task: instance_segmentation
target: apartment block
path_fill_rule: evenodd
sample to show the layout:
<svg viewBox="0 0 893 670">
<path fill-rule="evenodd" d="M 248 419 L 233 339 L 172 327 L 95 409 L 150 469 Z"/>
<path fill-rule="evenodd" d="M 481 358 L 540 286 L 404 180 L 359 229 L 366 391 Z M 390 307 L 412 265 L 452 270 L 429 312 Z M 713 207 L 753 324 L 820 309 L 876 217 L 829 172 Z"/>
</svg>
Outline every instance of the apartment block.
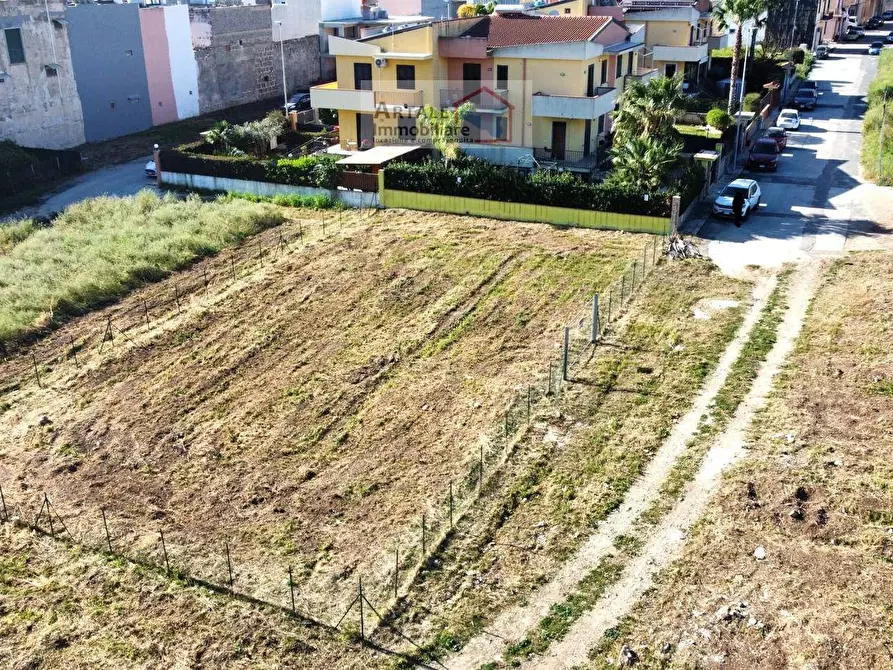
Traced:
<svg viewBox="0 0 893 670">
<path fill-rule="evenodd" d="M 0 2 L 0 140 L 10 140 L 25 146 L 60 149 L 80 144 L 84 142 L 84 117 L 71 60 L 71 53 L 63 3 L 59 0 L 46 3 L 42 0 L 20 0 L 16 2 Z"/>
<path fill-rule="evenodd" d="M 641 68 L 643 30 L 633 33 L 623 24 L 605 16 L 540 16 L 519 13 L 440 21 L 358 41 L 330 38 L 330 49 L 336 59 L 337 81 L 310 89 L 314 107 L 338 110 L 342 150 L 362 150 L 379 144 L 428 142 L 416 117 L 425 104 L 440 109 L 453 109 L 468 102 L 472 107 L 458 138 L 467 152 L 501 164 L 520 165 L 535 160 L 555 161 L 570 170 L 588 172 L 595 166 L 599 144 L 610 128 L 610 115 L 627 80 L 655 76 L 655 71 Z"/>
</svg>

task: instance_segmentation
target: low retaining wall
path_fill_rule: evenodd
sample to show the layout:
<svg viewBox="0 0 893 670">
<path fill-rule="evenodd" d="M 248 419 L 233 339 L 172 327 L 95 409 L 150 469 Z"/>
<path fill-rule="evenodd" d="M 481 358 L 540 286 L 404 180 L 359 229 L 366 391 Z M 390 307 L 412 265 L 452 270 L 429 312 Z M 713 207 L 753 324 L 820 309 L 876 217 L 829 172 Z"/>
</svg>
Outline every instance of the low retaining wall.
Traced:
<svg viewBox="0 0 893 670">
<path fill-rule="evenodd" d="M 378 194 L 358 191 L 297 186 L 247 180 L 161 171 L 160 182 L 164 185 L 227 192 L 236 192 L 268 197 L 279 195 L 328 196 L 343 203 L 348 206 L 358 208 L 379 206 Z"/>
<path fill-rule="evenodd" d="M 410 192 L 388 189 L 380 189 L 381 205 L 387 208 L 401 208 L 494 218 L 508 220 L 525 221 L 578 227 L 653 233 L 666 233 L 672 229 L 670 218 L 666 218 L 528 204 Z"/>
</svg>

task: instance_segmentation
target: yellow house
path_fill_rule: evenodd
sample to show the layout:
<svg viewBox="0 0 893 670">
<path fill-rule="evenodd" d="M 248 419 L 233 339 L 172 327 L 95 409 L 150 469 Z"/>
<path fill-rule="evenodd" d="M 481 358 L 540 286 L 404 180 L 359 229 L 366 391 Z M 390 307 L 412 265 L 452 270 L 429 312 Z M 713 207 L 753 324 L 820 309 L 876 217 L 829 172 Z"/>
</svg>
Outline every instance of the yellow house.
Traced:
<svg viewBox="0 0 893 670">
<path fill-rule="evenodd" d="M 527 14 L 505 14 L 434 22 L 356 41 L 330 38 L 329 47 L 336 60 L 337 81 L 310 89 L 313 107 L 337 109 L 342 150 L 359 150 L 383 144 L 431 144 L 424 125 L 417 121 L 418 112 L 426 105 L 450 110 L 468 101 L 472 106 L 458 138 L 466 152 L 500 164 L 525 166 L 544 161 L 558 163 L 570 170 L 588 172 L 596 165 L 598 149 L 610 127 L 610 113 L 615 107 L 618 92 L 631 77 L 648 78 L 656 73 L 640 68 L 644 31 L 633 32 L 610 16 L 543 16 Z"/>
<path fill-rule="evenodd" d="M 545 16 L 610 16 L 616 20 L 625 22 L 630 31 L 644 30 L 645 55 L 643 65 L 656 68 L 659 74 L 671 76 L 682 73 L 687 89 L 694 89 L 708 66 L 710 48 L 707 41 L 718 32 L 714 28 L 709 0 L 628 0 L 618 3 L 613 0 L 557 0 L 542 6 L 531 8 L 529 12 Z"/>
</svg>

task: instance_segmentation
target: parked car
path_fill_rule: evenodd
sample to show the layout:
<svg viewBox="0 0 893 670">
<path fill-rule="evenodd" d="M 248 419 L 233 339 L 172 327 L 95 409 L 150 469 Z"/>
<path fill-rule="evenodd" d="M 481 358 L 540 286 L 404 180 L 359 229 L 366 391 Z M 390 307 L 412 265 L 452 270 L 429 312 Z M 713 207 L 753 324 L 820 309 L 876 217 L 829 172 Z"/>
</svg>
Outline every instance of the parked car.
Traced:
<svg viewBox="0 0 893 670">
<path fill-rule="evenodd" d="M 800 85 L 800 90 L 813 90 L 818 91 L 818 82 L 814 80 L 804 80 Z"/>
<path fill-rule="evenodd" d="M 151 160 L 145 164 L 144 170 L 146 177 L 151 178 L 157 178 L 156 169 L 156 165 L 154 161 L 155 160 Z"/>
<path fill-rule="evenodd" d="M 286 108 L 288 112 L 295 111 L 301 111 L 311 109 L 311 100 L 309 92 L 298 92 L 293 94 L 288 100 Z"/>
<path fill-rule="evenodd" d="M 878 27 L 882 22 L 879 17 L 872 17 L 867 20 L 865 25 L 867 29 L 874 29 Z"/>
<path fill-rule="evenodd" d="M 855 41 L 859 39 L 860 35 L 858 31 L 848 29 L 844 36 L 844 41 Z"/>
<path fill-rule="evenodd" d="M 893 31 L 891 31 L 885 36 L 885 40 L 888 44 L 889 43 L 893 44 Z"/>
<path fill-rule="evenodd" d="M 888 21 L 893 20 L 893 10 L 887 10 L 882 13 L 882 16 L 885 21 Z"/>
<path fill-rule="evenodd" d="M 726 186 L 714 202 L 712 210 L 714 215 L 721 216 L 734 216 L 732 205 L 736 193 L 742 192 L 745 198 L 742 213 L 742 218 L 747 219 L 752 211 L 758 208 L 761 197 L 761 189 L 755 180 L 747 179 L 736 179 Z"/>
<path fill-rule="evenodd" d="M 868 55 L 879 55 L 883 48 L 883 42 L 879 41 L 875 41 L 870 44 L 868 51 Z"/>
<path fill-rule="evenodd" d="M 794 106 L 799 110 L 811 110 L 815 109 L 817 102 L 817 91 L 813 89 L 801 89 L 794 95 L 793 102 Z"/>
<path fill-rule="evenodd" d="M 865 25 L 861 24 L 855 24 L 857 25 L 849 26 L 847 29 L 848 32 L 852 31 L 858 33 L 861 38 L 865 35 L 865 29 L 866 31 Z"/>
<path fill-rule="evenodd" d="M 829 55 L 829 48 L 825 45 L 820 45 L 816 47 L 815 54 L 816 59 L 826 59 Z"/>
<path fill-rule="evenodd" d="M 773 126 L 768 129 L 764 137 L 770 138 L 775 142 L 779 150 L 780 151 L 787 147 L 788 135 L 784 128 Z"/>
<path fill-rule="evenodd" d="M 749 153 L 747 161 L 747 167 L 751 169 L 766 169 L 776 171 L 778 167 L 778 158 L 780 153 L 780 149 L 774 139 L 766 137 L 757 140 L 752 146 Z"/>
<path fill-rule="evenodd" d="M 786 130 L 798 130 L 800 126 L 801 121 L 799 113 L 797 110 L 788 108 L 781 111 L 777 120 L 777 126 Z"/>
</svg>

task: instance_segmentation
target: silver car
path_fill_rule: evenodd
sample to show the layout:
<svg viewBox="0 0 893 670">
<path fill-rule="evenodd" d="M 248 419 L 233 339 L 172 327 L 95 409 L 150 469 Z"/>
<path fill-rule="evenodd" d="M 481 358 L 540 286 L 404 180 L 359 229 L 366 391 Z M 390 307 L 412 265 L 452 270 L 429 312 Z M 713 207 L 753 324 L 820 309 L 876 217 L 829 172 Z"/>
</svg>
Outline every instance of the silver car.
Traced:
<svg viewBox="0 0 893 670">
<path fill-rule="evenodd" d="M 713 214 L 719 216 L 734 217 L 733 200 L 738 191 L 744 194 L 744 203 L 742 209 L 742 219 L 747 219 L 752 211 L 758 208 L 761 197 L 761 190 L 756 180 L 746 179 L 736 179 L 727 185 L 716 199 L 713 205 Z"/>
</svg>

